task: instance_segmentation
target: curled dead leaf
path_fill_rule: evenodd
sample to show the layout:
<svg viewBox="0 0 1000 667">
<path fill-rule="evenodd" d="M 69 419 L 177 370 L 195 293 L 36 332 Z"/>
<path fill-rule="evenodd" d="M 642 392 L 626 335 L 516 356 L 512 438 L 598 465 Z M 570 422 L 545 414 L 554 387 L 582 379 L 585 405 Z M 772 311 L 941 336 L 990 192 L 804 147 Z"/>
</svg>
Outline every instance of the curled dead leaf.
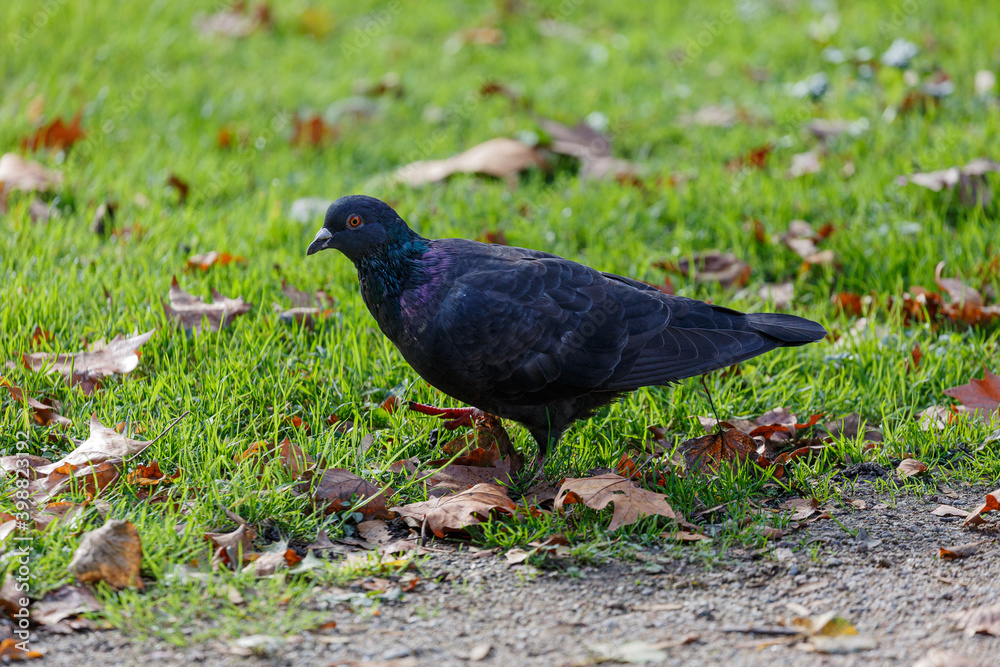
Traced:
<svg viewBox="0 0 1000 667">
<path fill-rule="evenodd" d="M 480 483 L 467 490 L 451 495 L 433 498 L 429 500 L 391 508 L 391 510 L 420 523 L 426 522 L 426 526 L 438 537 L 444 537 L 446 532 L 462 531 L 469 526 L 477 524 L 487 519 L 495 512 L 512 515 L 517 507 L 507 494 L 504 488 L 491 483 Z"/>
<path fill-rule="evenodd" d="M 103 581 L 113 588 L 135 587 L 141 589 L 145 587 L 140 575 L 140 569 L 142 558 L 142 547 L 138 532 L 132 523 L 123 521 L 109 520 L 103 527 L 84 533 L 69 565 L 77 580 L 84 583 L 95 583 Z"/>
<path fill-rule="evenodd" d="M 168 317 L 176 321 L 188 331 L 197 333 L 207 326 L 212 331 L 217 331 L 230 325 L 235 318 L 250 311 L 253 305 L 246 302 L 240 297 L 233 299 L 226 297 L 212 289 L 213 303 L 207 303 L 201 299 L 190 294 L 180 288 L 176 277 L 173 277 L 169 294 L 170 305 L 163 304 L 164 310 Z"/>
<path fill-rule="evenodd" d="M 41 352 L 21 355 L 25 366 L 37 372 L 54 373 L 58 372 L 64 376 L 70 386 L 79 385 L 85 394 L 92 394 L 106 377 L 117 374 L 127 374 L 137 368 L 140 356 L 138 349 L 151 338 L 155 330 L 125 338 L 119 335 L 107 343 L 102 340 L 95 342 L 85 352 L 56 354 Z"/>
<path fill-rule="evenodd" d="M 535 148 L 513 139 L 505 138 L 496 138 L 478 145 L 450 158 L 415 162 L 400 168 L 395 175 L 396 180 L 411 186 L 418 186 L 440 181 L 458 173 L 481 174 L 498 178 L 509 178 L 531 167 L 547 168 L 546 162 Z"/>
</svg>

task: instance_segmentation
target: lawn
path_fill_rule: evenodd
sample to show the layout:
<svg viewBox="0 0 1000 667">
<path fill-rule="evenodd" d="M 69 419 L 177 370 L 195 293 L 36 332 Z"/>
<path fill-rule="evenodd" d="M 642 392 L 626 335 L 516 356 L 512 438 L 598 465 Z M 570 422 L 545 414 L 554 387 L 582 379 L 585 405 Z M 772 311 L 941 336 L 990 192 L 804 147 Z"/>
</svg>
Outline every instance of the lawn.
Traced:
<svg viewBox="0 0 1000 667">
<path fill-rule="evenodd" d="M 993 299 L 999 287 L 997 200 L 966 202 L 956 187 L 936 192 L 897 178 L 1000 157 L 998 87 L 976 91 L 977 73 L 1000 63 L 1000 15 L 986 2 L 738 2 L 620 4 L 554 2 L 273 4 L 269 23 L 240 38 L 199 29 L 214 3 L 32 3 L 14 0 L 0 7 L 4 43 L 0 77 L 0 153 L 15 152 L 64 174 L 50 193 L 9 192 L 0 225 L 0 360 L 18 360 L 28 352 L 78 352 L 98 340 L 154 330 L 134 371 L 109 377 L 93 394 L 13 362 L 2 375 L 30 396 L 59 403 L 71 426 L 38 426 L 28 405 L 0 391 L 0 454 L 26 453 L 57 461 L 87 435 L 91 416 L 146 441 L 181 420 L 125 468 L 154 460 L 175 480 L 161 498 L 125 475 L 94 498 L 71 486 L 57 500 L 84 505 L 42 530 L 26 530 L 33 598 L 73 582 L 68 566 L 83 534 L 111 518 L 133 523 L 142 539 L 144 590 L 96 588 L 105 610 L 97 622 L 181 643 L 260 632 L 289 633 L 316 626 L 318 614 L 301 612 L 315 587 L 397 570 L 405 564 L 320 565 L 308 571 L 266 578 L 209 566 L 205 533 L 233 530 L 232 512 L 257 529 L 256 550 L 285 541 L 301 555 L 322 529 L 332 539 L 355 536 L 356 512 L 316 512 L 287 465 L 246 450 L 289 439 L 322 468 L 339 467 L 397 491 L 396 506 L 426 499 L 424 486 L 389 468 L 400 459 L 439 459 L 437 419 L 381 407 L 388 397 L 457 406 L 420 379 L 376 327 L 362 301 L 352 264 L 335 252 L 304 257 L 323 215 L 292 216 L 293 201 L 365 193 L 388 201 L 423 236 L 475 238 L 500 231 L 511 245 L 540 249 L 656 285 L 670 279 L 677 293 L 752 312 L 773 309 L 761 287 L 790 281 L 795 292 L 787 311 L 821 322 L 832 336 L 812 346 L 779 350 L 705 379 L 721 419 L 755 417 L 782 405 L 803 419 L 824 412 L 824 422 L 856 413 L 884 435 L 878 447 L 846 434 L 777 475 L 752 465 L 722 467 L 716 475 L 681 474 L 670 461 L 677 444 L 706 432 L 695 417 L 713 414 L 699 380 L 640 390 L 571 429 L 545 466 L 552 481 L 618 466 L 624 455 L 647 461 L 649 426 L 664 428 L 666 453 L 647 464 L 661 473 L 650 486 L 693 522 L 721 526 L 710 543 L 669 547 L 710 567 L 734 544 L 764 546 L 762 506 L 796 496 L 843 504 L 851 488 L 833 477 L 847 465 L 869 460 L 891 469 L 903 458 L 920 459 L 929 473 L 878 482 L 893 493 L 923 493 L 941 483 L 994 483 L 1000 476 L 1000 448 L 981 447 L 993 424 L 963 417 L 945 428 L 922 429 L 916 414 L 956 402 L 943 391 L 996 368 L 997 326 L 900 313 L 914 285 L 936 292 L 935 266 Z M 636 177 L 586 180 L 569 157 L 505 180 L 465 174 L 417 188 L 388 177 L 413 161 L 448 157 L 497 136 L 546 143 L 540 117 L 572 125 L 585 118 L 610 136 L 613 155 L 639 165 Z M 657 516 L 608 532 L 610 512 L 574 511 L 497 517 L 471 530 L 472 545 L 508 549 L 564 532 L 580 562 L 619 557 L 658 543 L 674 524 Z M 195 297 L 240 296 L 254 306 L 221 331 L 185 332 L 164 311 L 172 278 Z M 728 286 L 663 269 L 711 249 L 731 253 L 751 267 L 746 284 Z M 311 326 L 283 320 L 272 306 L 291 307 L 283 282 L 309 292 L 324 290 L 336 303 Z M 39 127 L 80 112 L 84 137 L 66 150 L 24 147 Z M 832 261 L 806 261 L 781 239 L 794 219 L 833 231 L 816 244 Z M 849 121 L 851 129 L 821 140 L 806 126 L 818 119 Z M 188 267 L 189 257 L 214 250 L 241 259 L 205 269 Z M 296 142 L 296 124 L 321 114 L 328 135 Z M 12 474 L 0 482 L 0 512 L 14 512 L 16 485 Z M 789 175 L 795 154 L 819 155 L 817 172 Z M 908 64 L 882 57 L 899 38 L 915 46 Z M 720 127 L 690 117 L 712 105 L 733 116 Z M 871 298 L 863 313 L 833 303 L 840 292 Z M 535 445 L 523 428 L 507 424 L 515 446 L 530 457 Z M 102 234 L 91 225 L 100 205 L 117 205 Z M 517 92 L 518 101 L 480 91 L 496 81 Z M 39 196 L 53 217 L 36 222 L 30 206 Z M 0 570 L 16 571 L 9 540 Z M 245 604 L 233 603 L 233 590 L 256 592 Z M 711 521 L 697 515 L 722 504 Z"/>
</svg>

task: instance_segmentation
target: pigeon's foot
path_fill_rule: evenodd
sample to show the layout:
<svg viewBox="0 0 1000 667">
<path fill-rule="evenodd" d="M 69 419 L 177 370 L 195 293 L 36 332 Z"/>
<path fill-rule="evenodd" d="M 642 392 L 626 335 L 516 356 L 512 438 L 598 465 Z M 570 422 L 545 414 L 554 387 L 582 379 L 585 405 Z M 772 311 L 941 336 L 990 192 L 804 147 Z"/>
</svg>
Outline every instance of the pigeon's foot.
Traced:
<svg viewBox="0 0 1000 667">
<path fill-rule="evenodd" d="M 459 408 L 445 408 L 423 404 L 408 400 L 407 406 L 409 410 L 423 414 L 437 417 L 445 420 L 443 425 L 446 429 L 453 430 L 464 427 L 473 427 L 477 419 L 482 419 L 486 415 L 482 410 L 473 407 Z"/>
</svg>

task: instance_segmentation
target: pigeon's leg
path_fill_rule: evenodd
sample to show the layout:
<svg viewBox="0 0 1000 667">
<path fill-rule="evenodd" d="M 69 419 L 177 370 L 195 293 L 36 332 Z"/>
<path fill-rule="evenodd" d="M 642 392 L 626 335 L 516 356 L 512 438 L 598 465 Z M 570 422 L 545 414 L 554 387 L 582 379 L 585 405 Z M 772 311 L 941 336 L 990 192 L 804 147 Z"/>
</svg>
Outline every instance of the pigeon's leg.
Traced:
<svg viewBox="0 0 1000 667">
<path fill-rule="evenodd" d="M 484 411 L 474 407 L 458 408 L 445 408 L 423 404 L 408 400 L 407 406 L 409 410 L 423 414 L 437 417 L 446 420 L 443 425 L 446 429 L 453 430 L 463 427 L 473 427 L 475 420 L 484 416 Z"/>
</svg>

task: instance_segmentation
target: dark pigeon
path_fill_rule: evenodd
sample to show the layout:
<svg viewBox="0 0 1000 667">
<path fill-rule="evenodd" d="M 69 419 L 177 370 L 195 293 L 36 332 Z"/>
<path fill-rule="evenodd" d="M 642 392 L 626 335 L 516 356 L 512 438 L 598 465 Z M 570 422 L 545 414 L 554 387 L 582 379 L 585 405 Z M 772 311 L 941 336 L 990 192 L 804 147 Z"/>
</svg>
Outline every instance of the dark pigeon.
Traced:
<svg viewBox="0 0 1000 667">
<path fill-rule="evenodd" d="M 447 394 L 480 410 L 523 423 L 537 442 L 540 459 L 557 444 L 567 427 L 628 392 L 647 385 L 664 385 L 741 362 L 779 347 L 802 345 L 822 339 L 827 333 L 821 325 L 797 316 L 767 313 L 746 314 L 687 298 L 667 295 L 645 283 L 599 270 L 544 252 L 457 239 L 428 240 L 413 232 L 392 208 L 374 197 L 344 196 L 331 205 L 307 255 L 329 248 L 341 250 L 356 266 L 364 301 L 383 332 L 423 379 Z"/>
</svg>

